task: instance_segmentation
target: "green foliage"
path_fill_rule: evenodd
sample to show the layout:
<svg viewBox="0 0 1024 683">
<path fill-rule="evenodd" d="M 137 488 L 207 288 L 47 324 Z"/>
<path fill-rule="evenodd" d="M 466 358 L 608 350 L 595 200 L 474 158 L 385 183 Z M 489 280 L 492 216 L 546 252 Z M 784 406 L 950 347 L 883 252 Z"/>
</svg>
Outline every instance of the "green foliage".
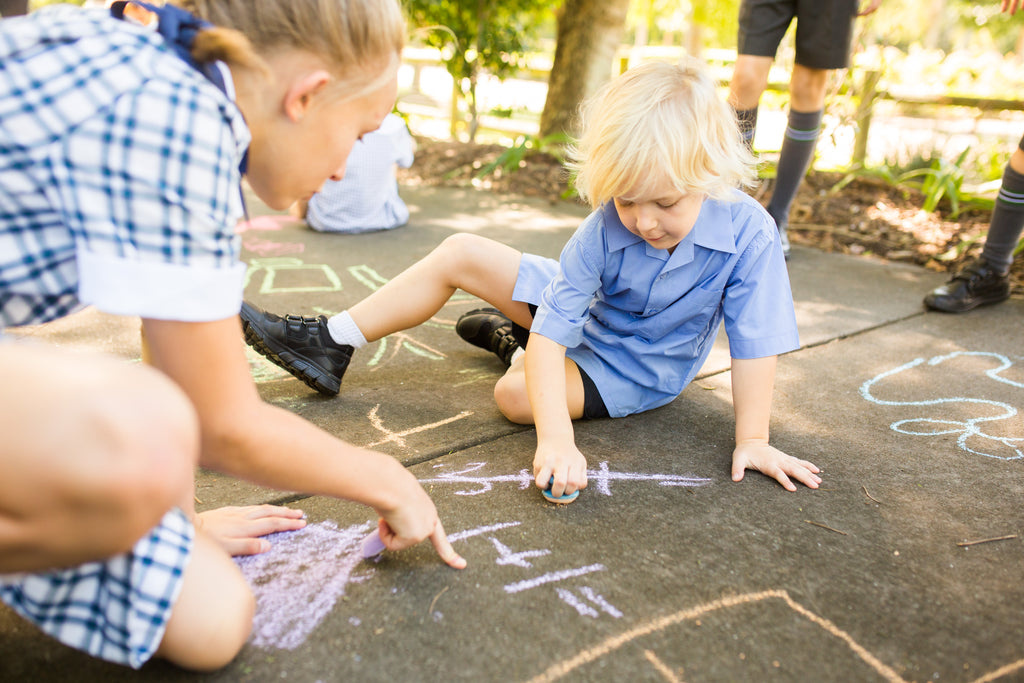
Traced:
<svg viewBox="0 0 1024 683">
<path fill-rule="evenodd" d="M 523 161 L 529 154 L 538 153 L 547 153 L 562 160 L 562 153 L 570 138 L 562 132 L 541 138 L 533 135 L 522 135 L 518 136 L 512 146 L 507 149 L 494 160 L 481 168 L 476 175 L 475 179 L 481 179 L 493 173 L 500 168 L 504 173 L 511 173 L 519 169 Z"/>
<path fill-rule="evenodd" d="M 559 0 L 503 0 L 499 2 L 485 2 L 481 0 L 407 0 L 404 5 L 410 22 L 416 31 L 416 36 L 424 43 L 441 51 L 448 71 L 457 82 L 474 76 L 481 68 L 501 78 L 506 77 L 522 66 L 523 57 L 530 47 L 530 42 L 558 4 Z"/>
<path fill-rule="evenodd" d="M 627 32 L 631 42 L 648 45 L 685 44 L 683 36 L 692 30 L 693 25 L 698 26 L 702 45 L 718 48 L 735 47 L 738 25 L 739 0 L 693 0 L 681 2 L 677 0 L 635 0 L 631 3 L 627 19 Z"/>
<path fill-rule="evenodd" d="M 948 197 L 952 208 L 952 217 L 958 215 L 960 210 L 960 189 L 962 185 L 964 174 L 961 166 L 969 150 L 964 149 L 955 162 L 951 163 L 940 157 L 935 159 L 928 168 L 914 170 L 901 175 L 897 184 L 910 182 L 920 178 L 920 189 L 925 195 L 925 201 L 922 207 L 925 211 L 930 212 L 934 211 L 943 197 Z"/>
<path fill-rule="evenodd" d="M 915 159 L 907 170 L 896 169 L 889 165 L 885 165 L 879 168 L 854 168 L 831 188 L 830 192 L 839 192 L 858 177 L 872 177 L 880 179 L 894 187 L 909 186 L 916 187 L 926 196 L 921 208 L 928 212 L 934 212 L 945 197 L 950 205 L 950 218 L 954 218 L 961 213 L 962 205 L 979 209 L 992 201 L 965 195 L 962 191 L 964 176 L 963 165 L 970 148 L 965 148 L 954 162 L 950 162 L 938 154 L 924 165 L 920 156 Z M 948 258 L 956 258 L 960 254 L 956 254 Z"/>
</svg>

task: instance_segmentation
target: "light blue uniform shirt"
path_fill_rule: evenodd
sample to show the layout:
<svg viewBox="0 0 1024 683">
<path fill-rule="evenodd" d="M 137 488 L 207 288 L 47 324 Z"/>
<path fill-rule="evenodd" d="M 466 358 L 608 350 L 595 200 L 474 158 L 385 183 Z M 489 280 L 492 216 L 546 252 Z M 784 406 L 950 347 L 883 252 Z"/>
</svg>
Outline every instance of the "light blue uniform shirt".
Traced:
<svg viewBox="0 0 1024 683">
<path fill-rule="evenodd" d="M 611 201 L 587 217 L 563 249 L 560 261 L 524 254 L 512 298 L 539 306 L 531 330 L 567 347 L 567 356 L 593 379 L 611 416 L 619 417 L 652 409 L 672 401 L 690 382 L 706 360 L 723 319 L 733 359 L 747 359 L 776 355 L 799 348 L 799 341 L 788 275 L 775 222 L 754 199 L 737 190 L 733 201 L 705 200 L 693 229 L 671 252 L 652 247 L 623 226 Z"/>
</svg>

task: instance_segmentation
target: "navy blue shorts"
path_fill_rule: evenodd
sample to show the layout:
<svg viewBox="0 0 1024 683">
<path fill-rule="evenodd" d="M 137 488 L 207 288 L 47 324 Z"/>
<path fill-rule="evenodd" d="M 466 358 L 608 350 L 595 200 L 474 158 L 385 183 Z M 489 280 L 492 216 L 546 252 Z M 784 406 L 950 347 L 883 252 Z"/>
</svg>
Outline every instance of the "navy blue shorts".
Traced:
<svg viewBox="0 0 1024 683">
<path fill-rule="evenodd" d="M 584 389 L 584 402 L 583 419 L 595 419 L 609 417 L 609 413 L 596 385 L 583 369 L 577 366 L 580 373 Z M 530 333 L 528 329 L 513 323 L 513 334 L 522 349 L 526 348 Z M 538 307 L 533 304 L 528 304 L 531 315 L 535 315 Z"/>
<path fill-rule="evenodd" d="M 804 67 L 827 70 L 849 67 L 853 28 L 860 0 L 742 0 L 739 15 L 738 54 L 774 58 L 779 45 L 793 20 L 797 22 L 795 40 L 795 62 Z"/>
</svg>

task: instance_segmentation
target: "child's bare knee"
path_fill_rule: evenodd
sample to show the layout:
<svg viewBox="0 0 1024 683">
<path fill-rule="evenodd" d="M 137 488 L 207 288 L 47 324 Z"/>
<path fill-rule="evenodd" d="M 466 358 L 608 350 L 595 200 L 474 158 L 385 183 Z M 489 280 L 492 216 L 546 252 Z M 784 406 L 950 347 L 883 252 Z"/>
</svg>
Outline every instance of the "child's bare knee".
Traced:
<svg viewBox="0 0 1024 683">
<path fill-rule="evenodd" d="M 526 391 L 525 382 L 516 377 L 505 375 L 496 384 L 494 390 L 494 396 L 497 406 L 502 414 L 510 421 L 519 424 L 530 424 L 534 422 L 528 395 Z"/>
<path fill-rule="evenodd" d="M 241 573 L 228 556 L 212 539 L 200 533 L 196 535 L 193 555 L 185 572 L 183 587 L 173 610 L 157 655 L 181 667 L 199 671 L 213 671 L 230 663 L 244 645 L 250 634 L 256 605 L 253 594 Z"/>
<path fill-rule="evenodd" d="M 468 263 L 473 263 L 474 256 L 477 252 L 481 243 L 484 238 L 471 233 L 455 233 L 445 238 L 435 250 L 435 254 L 442 257 L 443 261 L 454 269 L 461 269 Z"/>
</svg>

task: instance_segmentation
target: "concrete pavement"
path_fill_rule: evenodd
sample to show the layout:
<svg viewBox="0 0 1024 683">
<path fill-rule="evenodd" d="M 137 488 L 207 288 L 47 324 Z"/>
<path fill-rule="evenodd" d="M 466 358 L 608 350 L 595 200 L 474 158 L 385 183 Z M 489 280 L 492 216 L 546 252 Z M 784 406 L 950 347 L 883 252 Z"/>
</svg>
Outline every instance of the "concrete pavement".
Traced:
<svg viewBox="0 0 1024 683">
<path fill-rule="evenodd" d="M 534 431 L 503 420 L 490 395 L 502 368 L 495 358 L 458 340 L 452 328 L 459 314 L 480 302 L 457 296 L 434 321 L 358 351 L 337 398 L 325 399 L 250 351 L 252 371 L 262 395 L 351 442 L 388 452 L 412 469 L 433 497 L 455 546 L 470 563 L 461 573 L 443 566 L 427 545 L 362 562 L 358 544 L 373 525 L 373 512 L 353 503 L 261 488 L 207 471 L 197 476 L 202 507 L 286 500 L 308 512 L 310 527 L 277 537 L 269 554 L 238 561 L 257 593 L 258 611 L 251 641 L 232 665 L 214 674 L 196 676 L 156 662 L 137 673 L 95 661 L 43 638 L 0 607 L 0 680 L 310 681 L 982 681 L 1024 681 L 1022 499 L 1024 467 L 1024 301 L 1018 299 L 957 317 L 924 312 L 920 298 L 945 277 L 921 269 L 796 248 L 789 264 L 803 348 L 780 358 L 773 415 L 773 444 L 823 467 L 823 488 L 790 493 L 756 472 L 735 484 L 729 477 L 733 428 L 728 355 L 724 336 L 697 380 L 673 404 L 640 416 L 576 424 L 577 442 L 590 461 L 590 485 L 570 507 L 550 506 L 530 483 Z M 337 313 L 395 275 L 454 231 L 474 231 L 533 252 L 555 256 L 586 211 L 576 206 L 442 188 L 404 188 L 412 222 L 395 232 L 354 235 L 317 234 L 285 216 L 256 215 L 243 235 L 249 269 L 247 297 L 275 312 Z M 138 357 L 138 323 L 89 311 L 24 333 L 59 343 L 103 349 L 132 360 Z"/>
</svg>

